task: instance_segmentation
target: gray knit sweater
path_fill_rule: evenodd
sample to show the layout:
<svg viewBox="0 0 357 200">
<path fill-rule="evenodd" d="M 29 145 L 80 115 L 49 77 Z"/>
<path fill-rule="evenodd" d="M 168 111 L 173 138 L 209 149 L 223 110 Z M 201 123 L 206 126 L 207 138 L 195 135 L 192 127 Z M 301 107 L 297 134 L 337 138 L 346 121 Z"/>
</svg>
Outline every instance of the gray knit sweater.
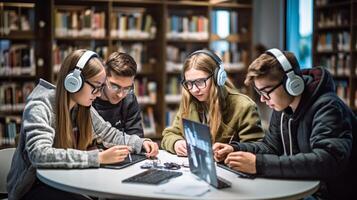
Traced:
<svg viewBox="0 0 357 200">
<path fill-rule="evenodd" d="M 55 86 L 41 79 L 39 83 L 27 99 L 25 108 L 23 114 L 23 118 L 18 146 L 17 147 L 12 162 L 10 171 L 7 178 L 8 199 L 13 200 L 20 199 L 30 189 L 34 182 L 36 177 L 36 168 L 80 168 L 99 167 L 98 156 L 99 150 L 84 151 L 73 149 L 62 149 L 53 147 L 55 132 L 55 116 L 54 112 L 55 106 Z M 123 135 L 120 131 L 114 128 L 107 121 L 106 123 L 92 107 L 91 112 L 92 117 L 94 134 L 93 138 L 99 138 L 105 143 L 120 144 L 124 144 Z M 135 152 L 140 152 L 143 142 L 147 139 L 142 139 L 135 135 L 125 135 L 125 140 L 129 146 L 133 148 Z"/>
</svg>

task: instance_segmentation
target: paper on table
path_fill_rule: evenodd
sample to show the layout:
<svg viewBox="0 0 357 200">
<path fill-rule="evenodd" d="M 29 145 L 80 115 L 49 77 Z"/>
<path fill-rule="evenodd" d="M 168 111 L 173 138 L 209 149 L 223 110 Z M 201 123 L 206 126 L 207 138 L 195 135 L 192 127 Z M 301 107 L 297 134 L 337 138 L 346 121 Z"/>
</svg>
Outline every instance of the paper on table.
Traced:
<svg viewBox="0 0 357 200">
<path fill-rule="evenodd" d="M 154 192 L 158 193 L 167 194 L 177 195 L 188 196 L 200 196 L 204 194 L 209 191 L 210 191 L 210 185 L 194 176 L 190 174 L 184 174 L 181 176 L 176 178 L 169 181 L 169 182 L 162 185 L 158 187 L 158 189 Z"/>
</svg>

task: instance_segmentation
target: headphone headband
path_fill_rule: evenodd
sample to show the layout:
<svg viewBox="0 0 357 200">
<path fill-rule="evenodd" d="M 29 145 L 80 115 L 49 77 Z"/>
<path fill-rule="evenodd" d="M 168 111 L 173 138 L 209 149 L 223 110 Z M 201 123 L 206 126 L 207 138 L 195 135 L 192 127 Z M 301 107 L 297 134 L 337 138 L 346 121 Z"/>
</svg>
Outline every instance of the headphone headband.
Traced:
<svg viewBox="0 0 357 200">
<path fill-rule="evenodd" d="M 293 70 L 293 68 L 290 63 L 286 57 L 279 49 L 275 48 L 271 49 L 270 48 L 267 52 L 271 53 L 277 60 L 280 64 L 285 72 L 287 72 Z"/>
<path fill-rule="evenodd" d="M 217 64 L 217 66 L 221 66 L 223 63 L 223 62 L 216 54 L 211 52 L 211 51 L 204 49 L 200 50 L 198 50 L 192 53 L 188 56 L 188 58 L 192 57 L 194 55 L 202 53 L 207 55 L 211 57 Z"/>
</svg>

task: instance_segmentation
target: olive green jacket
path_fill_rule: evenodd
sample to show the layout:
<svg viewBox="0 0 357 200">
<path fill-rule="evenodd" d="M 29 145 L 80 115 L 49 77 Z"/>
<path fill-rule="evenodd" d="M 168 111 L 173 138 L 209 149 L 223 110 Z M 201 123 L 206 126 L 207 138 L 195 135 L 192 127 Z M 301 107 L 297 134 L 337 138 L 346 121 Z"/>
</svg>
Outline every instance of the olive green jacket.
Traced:
<svg viewBox="0 0 357 200">
<path fill-rule="evenodd" d="M 256 104 L 247 96 L 240 93 L 236 90 L 226 87 L 225 88 L 225 101 L 226 105 L 222 113 L 222 121 L 214 141 L 216 142 L 229 143 L 231 140 L 241 142 L 256 141 L 262 139 L 264 135 Z M 172 153 L 175 153 L 174 146 L 176 141 L 184 139 L 182 124 L 182 107 L 181 105 L 174 119 L 172 126 L 165 128 L 162 134 L 163 138 L 161 144 L 162 148 Z M 199 114 L 194 103 L 191 103 L 189 109 L 189 114 L 188 119 L 198 122 L 200 122 Z"/>
</svg>

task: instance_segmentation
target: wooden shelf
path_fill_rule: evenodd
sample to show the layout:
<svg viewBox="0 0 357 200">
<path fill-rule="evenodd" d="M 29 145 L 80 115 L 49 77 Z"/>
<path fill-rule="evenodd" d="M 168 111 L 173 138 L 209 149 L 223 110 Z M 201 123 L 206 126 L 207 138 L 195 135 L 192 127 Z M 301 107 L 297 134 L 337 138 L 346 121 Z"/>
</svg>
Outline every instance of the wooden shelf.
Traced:
<svg viewBox="0 0 357 200">
<path fill-rule="evenodd" d="M 35 47 L 36 63 L 40 58 L 44 60 L 43 67 L 37 67 L 36 76 L 31 77 L 25 76 L 16 76 L 12 77 L 0 76 L 0 80 L 22 82 L 25 80 L 36 81 L 38 76 L 54 83 L 56 75 L 53 68 L 48 66 L 54 66 L 54 47 L 58 48 L 59 51 L 76 48 L 88 47 L 93 49 L 97 48 L 101 51 L 108 54 L 102 57 L 107 56 L 111 53 L 118 50 L 125 51 L 130 50 L 135 43 L 139 43 L 145 54 L 139 62 L 144 63 L 137 75 L 138 80 L 146 79 L 148 81 L 154 81 L 157 85 L 157 97 L 156 102 L 141 100 L 141 106 L 148 107 L 152 107 L 155 119 L 156 135 L 150 136 L 151 138 L 162 139 L 161 133 L 166 126 L 165 117 L 167 110 L 167 106 L 174 107 L 178 107 L 180 98 L 173 101 L 166 99 L 166 91 L 169 87 L 167 84 L 170 78 L 177 78 L 178 82 L 180 81 L 181 71 L 166 71 L 167 55 L 168 46 L 173 46 L 183 51 L 180 55 L 185 55 L 195 50 L 205 48 L 209 48 L 214 41 L 227 41 L 238 45 L 247 52 L 249 61 L 252 50 L 252 21 L 250 17 L 253 13 L 253 1 L 245 0 L 248 4 L 236 3 L 231 3 L 235 1 L 221 1 L 217 3 L 208 0 L 204 1 L 190 0 L 62 0 L 40 1 L 31 0 L 33 3 L 35 11 L 34 23 L 36 28 L 36 36 L 33 32 L 25 33 L 25 32 L 14 34 L 0 36 L 0 40 L 23 40 L 27 42 L 35 43 Z M 105 12 L 104 16 L 105 37 L 97 37 L 85 36 L 81 37 L 59 36 L 55 29 L 56 17 L 55 12 L 80 12 L 93 7 L 95 8 L 95 12 Z M 116 12 L 120 13 L 122 8 L 137 10 L 151 15 L 155 26 L 155 38 L 122 37 L 112 36 L 111 31 L 113 26 L 111 15 Z M 208 20 L 207 34 L 202 34 L 208 38 L 203 40 L 197 39 L 177 39 L 167 37 L 168 19 L 171 15 L 186 16 L 203 16 L 203 24 Z M 244 18 L 239 15 L 239 24 L 247 26 L 247 34 L 231 35 L 226 38 L 210 37 L 212 21 L 211 20 L 211 13 L 219 9 L 243 13 Z M 247 68 L 237 69 L 227 69 L 229 75 L 241 74 Z M 46 26 L 38 29 L 39 20 L 43 21 Z M 243 27 L 238 26 L 238 31 Z M 67 55 L 63 51 L 61 55 Z M 21 0 L 14 0 L 17 2 L 21 2 Z M 189 36 L 196 36 L 195 33 Z M 30 2 L 26 0 L 22 0 L 24 2 Z"/>
<path fill-rule="evenodd" d="M 317 27 L 317 30 L 320 31 L 338 31 L 349 30 L 351 28 L 350 25 L 341 25 L 339 26 L 322 27 Z"/>
<path fill-rule="evenodd" d="M 0 36 L 0 40 L 31 40 L 35 39 L 34 33 L 31 31 L 12 31 L 8 34 L 4 35 L 5 34 L 1 35 Z"/>
<path fill-rule="evenodd" d="M 72 37 L 67 36 L 65 37 L 59 36 L 55 36 L 55 38 L 53 39 L 58 40 L 73 41 L 85 41 L 100 40 L 108 40 L 108 37 L 96 37 L 88 36 Z"/>
<path fill-rule="evenodd" d="M 327 5 L 315 6 L 314 10 L 315 8 L 315 10 L 330 9 L 337 9 L 337 7 L 347 7 L 351 5 L 351 2 L 348 0 L 349 1 L 336 2 L 325 4 Z"/>
<path fill-rule="evenodd" d="M 37 76 L 25 75 L 16 75 L 18 76 L 12 75 L 8 76 L 0 75 L 0 81 L 13 81 L 11 80 L 18 81 L 25 81 L 36 80 L 37 78 Z"/>
<path fill-rule="evenodd" d="M 354 47 L 356 31 L 352 22 L 355 22 L 356 6 L 351 6 L 356 0 L 346 0 L 342 1 L 337 1 L 329 2 L 325 5 L 320 6 L 314 5 L 314 16 L 313 49 L 313 66 L 329 65 L 324 67 L 331 69 L 334 71 L 350 71 L 350 67 L 354 66 L 356 58 L 355 51 L 354 49 L 340 51 L 336 48 L 341 45 L 342 46 Z M 355 78 L 356 74 L 352 73 L 347 75 L 333 75 L 334 80 L 344 83 L 348 86 L 339 85 L 340 89 L 347 90 L 349 94 L 346 94 L 347 102 L 354 102 L 354 96 L 357 86 L 357 82 Z M 331 16 L 341 16 L 341 21 L 348 22 L 349 24 L 324 27 L 317 27 L 319 19 L 321 15 L 331 19 Z M 325 51 L 317 51 L 317 45 L 327 45 L 332 46 L 333 50 Z M 348 44 L 344 42 L 340 44 L 341 40 L 339 37 L 343 37 L 343 41 L 351 41 Z M 345 37 L 349 38 L 345 39 Z"/>
</svg>

